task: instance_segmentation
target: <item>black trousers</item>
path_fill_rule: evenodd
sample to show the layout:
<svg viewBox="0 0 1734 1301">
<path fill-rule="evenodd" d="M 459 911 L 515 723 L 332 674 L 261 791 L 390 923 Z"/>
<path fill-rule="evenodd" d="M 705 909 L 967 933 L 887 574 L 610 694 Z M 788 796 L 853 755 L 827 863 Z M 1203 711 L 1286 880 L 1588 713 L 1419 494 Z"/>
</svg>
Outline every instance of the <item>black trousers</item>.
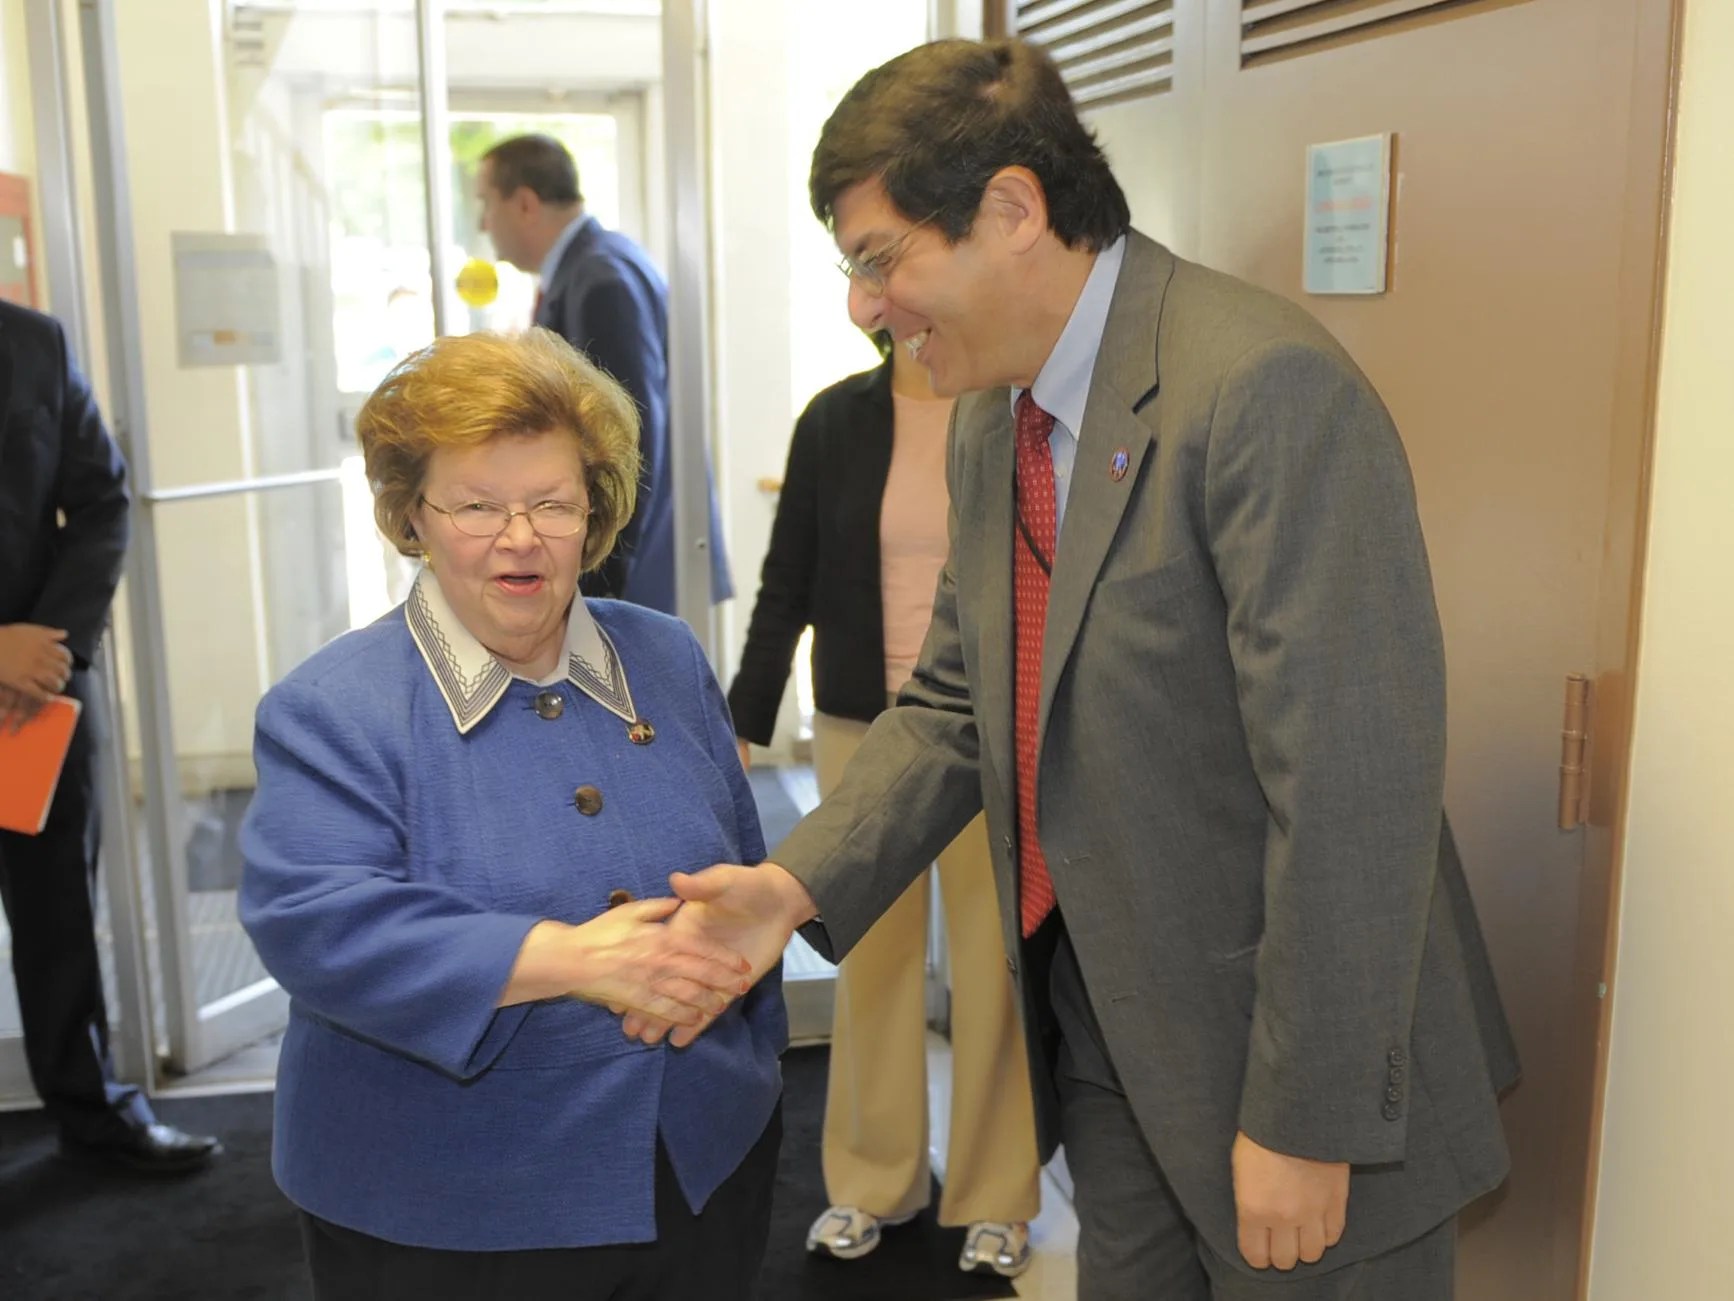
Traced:
<svg viewBox="0 0 1734 1301">
<path fill-rule="evenodd" d="M 301 1228 L 316 1301 L 750 1301 L 769 1233 L 771 1202 L 782 1135 L 781 1104 L 741 1164 L 696 1215 L 688 1208 L 660 1139 L 657 1144 L 655 1186 L 656 1241 L 649 1243 L 577 1248 L 491 1252 L 452 1251 L 398 1245 L 301 1213 Z"/>
<path fill-rule="evenodd" d="M 96 674 L 77 669 L 65 691 L 84 703 L 44 831 L 34 837 L 0 830 L 0 894 L 12 935 L 13 967 L 28 1065 L 34 1088 L 64 1133 L 97 1142 L 126 1126 L 151 1123 L 151 1112 L 138 1089 L 114 1081 L 95 930 L 94 902 L 100 834 L 100 798 L 97 761 L 106 727 L 105 702 Z"/>
</svg>

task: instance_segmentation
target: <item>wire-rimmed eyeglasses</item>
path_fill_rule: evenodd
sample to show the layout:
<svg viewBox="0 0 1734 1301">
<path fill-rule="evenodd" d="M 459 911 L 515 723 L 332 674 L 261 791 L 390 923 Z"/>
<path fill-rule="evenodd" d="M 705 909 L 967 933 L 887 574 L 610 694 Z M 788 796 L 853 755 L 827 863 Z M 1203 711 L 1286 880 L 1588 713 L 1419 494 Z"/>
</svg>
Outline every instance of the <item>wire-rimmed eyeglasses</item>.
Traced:
<svg viewBox="0 0 1734 1301">
<path fill-rule="evenodd" d="M 519 515 L 526 517 L 533 531 L 544 538 L 559 539 L 574 536 L 584 528 L 595 510 L 586 504 L 554 500 L 539 502 L 523 510 L 512 510 L 503 504 L 484 500 L 466 501 L 450 509 L 437 505 L 424 496 L 420 500 L 430 508 L 447 517 L 460 532 L 476 538 L 495 538 L 509 528 L 512 520 Z"/>
<path fill-rule="evenodd" d="M 872 295 L 877 296 L 883 293 L 887 277 L 903 245 L 914 233 L 934 220 L 940 213 L 936 210 L 860 261 L 847 254 L 842 255 L 836 265 L 841 273 L 853 283 L 858 282 Z"/>
</svg>

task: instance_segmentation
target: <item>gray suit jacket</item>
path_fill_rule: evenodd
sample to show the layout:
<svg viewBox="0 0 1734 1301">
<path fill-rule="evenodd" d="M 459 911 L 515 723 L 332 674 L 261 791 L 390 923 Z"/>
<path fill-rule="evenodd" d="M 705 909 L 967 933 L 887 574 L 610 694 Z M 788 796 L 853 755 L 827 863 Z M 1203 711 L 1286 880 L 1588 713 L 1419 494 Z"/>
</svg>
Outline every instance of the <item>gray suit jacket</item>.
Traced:
<svg viewBox="0 0 1734 1301">
<path fill-rule="evenodd" d="M 1495 1100 L 1518 1066 L 1442 806 L 1445 702 L 1442 642 L 1406 455 L 1372 386 L 1315 320 L 1289 302 L 1185 261 L 1132 233 L 1093 376 L 1050 591 L 1039 721 L 1038 819 L 1048 864 L 1100 1025 L 1139 1124 L 1208 1249 L 1239 1265 L 1229 1155 L 1237 1128 L 1274 1151 L 1355 1163 L 1346 1236 L 1321 1267 L 1337 1267 L 1415 1238 L 1503 1179 L 1509 1165 Z M 1002 388 L 958 402 L 949 457 L 953 541 L 921 662 L 898 704 L 875 723 L 841 786 L 772 856 L 806 882 L 822 913 L 809 936 L 841 956 L 980 807 L 988 813 L 1007 949 L 1017 972 L 1012 587 L 1014 449 L 1008 395 Z M 1050 1072 L 1033 1062 L 1044 1153 L 1058 1136 Z M 1122 479 L 1108 473 L 1117 451 L 1130 459 Z"/>
</svg>

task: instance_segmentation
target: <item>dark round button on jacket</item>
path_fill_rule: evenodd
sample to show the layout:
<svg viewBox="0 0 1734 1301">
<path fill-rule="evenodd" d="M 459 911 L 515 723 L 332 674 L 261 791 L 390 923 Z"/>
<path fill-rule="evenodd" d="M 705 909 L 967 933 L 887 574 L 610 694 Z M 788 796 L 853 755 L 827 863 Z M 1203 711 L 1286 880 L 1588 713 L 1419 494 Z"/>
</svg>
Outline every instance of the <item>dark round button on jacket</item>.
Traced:
<svg viewBox="0 0 1734 1301">
<path fill-rule="evenodd" d="M 564 707 L 564 700 L 558 693 L 551 691 L 543 691 L 536 696 L 534 702 L 535 711 L 543 720 L 553 720 L 561 717 Z"/>
<path fill-rule="evenodd" d="M 586 816 L 594 816 L 602 810 L 604 801 L 598 787 L 586 784 L 577 788 L 574 795 L 574 803 L 579 812 Z"/>
</svg>

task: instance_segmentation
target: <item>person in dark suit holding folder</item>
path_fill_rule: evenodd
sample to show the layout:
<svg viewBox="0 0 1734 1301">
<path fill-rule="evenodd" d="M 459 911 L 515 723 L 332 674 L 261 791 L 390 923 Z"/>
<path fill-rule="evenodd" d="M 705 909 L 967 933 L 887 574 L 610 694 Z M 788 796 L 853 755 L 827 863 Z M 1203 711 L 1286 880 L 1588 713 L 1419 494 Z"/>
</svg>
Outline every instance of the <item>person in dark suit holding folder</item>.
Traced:
<svg viewBox="0 0 1734 1301">
<path fill-rule="evenodd" d="M 13 966 L 30 1073 L 36 1091 L 59 1126 L 63 1154 L 114 1169 L 147 1174 L 188 1172 L 209 1162 L 219 1143 L 158 1123 L 141 1092 L 114 1079 L 94 926 L 94 889 L 99 837 L 97 757 L 105 713 L 98 677 L 90 671 L 120 575 L 129 530 L 126 467 L 56 320 L 0 301 L 0 727 L 17 728 L 57 693 L 83 704 L 44 830 L 33 836 L 0 831 L 0 893 L 12 934 Z"/>
</svg>

